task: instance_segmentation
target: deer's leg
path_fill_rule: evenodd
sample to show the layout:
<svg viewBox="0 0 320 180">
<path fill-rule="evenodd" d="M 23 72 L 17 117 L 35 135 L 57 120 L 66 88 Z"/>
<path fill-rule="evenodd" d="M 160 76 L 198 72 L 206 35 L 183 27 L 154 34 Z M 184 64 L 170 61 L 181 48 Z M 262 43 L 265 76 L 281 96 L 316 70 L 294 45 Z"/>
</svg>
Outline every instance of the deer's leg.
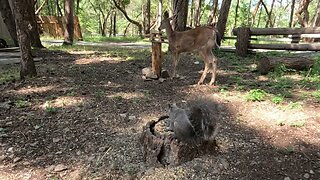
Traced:
<svg viewBox="0 0 320 180">
<path fill-rule="evenodd" d="M 204 63 L 205 63 L 205 67 L 199 81 L 198 81 L 197 85 L 201 85 L 205 79 L 209 69 L 210 64 L 209 61 L 208 56 L 204 51 L 200 51 L 201 56 L 202 55 Z"/>
<path fill-rule="evenodd" d="M 174 53 L 173 56 L 173 73 L 171 79 L 173 79 L 176 75 L 176 67 L 178 63 L 179 59 L 179 54 L 178 53 Z"/>
<path fill-rule="evenodd" d="M 218 59 L 213 55 L 212 51 L 210 51 L 210 55 L 211 53 L 210 58 L 211 62 L 209 63 L 213 64 L 211 66 L 212 69 L 211 70 L 212 75 L 211 79 L 209 83 L 209 85 L 213 85 L 215 81 L 216 78 L 217 64 Z"/>
</svg>

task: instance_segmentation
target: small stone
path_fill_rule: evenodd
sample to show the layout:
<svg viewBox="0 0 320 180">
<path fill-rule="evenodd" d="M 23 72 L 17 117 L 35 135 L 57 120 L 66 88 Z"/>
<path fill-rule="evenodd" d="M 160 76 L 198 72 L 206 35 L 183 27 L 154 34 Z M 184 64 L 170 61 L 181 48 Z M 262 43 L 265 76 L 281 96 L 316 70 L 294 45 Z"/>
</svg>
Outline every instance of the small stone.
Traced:
<svg viewBox="0 0 320 180">
<path fill-rule="evenodd" d="M 158 79 L 160 83 L 162 83 L 167 79 L 161 78 Z"/>
<path fill-rule="evenodd" d="M 55 167 L 55 165 L 52 165 L 44 169 L 47 171 L 50 172 L 54 171 Z"/>
<path fill-rule="evenodd" d="M 315 174 L 313 170 L 310 170 L 309 173 L 311 174 Z"/>
<path fill-rule="evenodd" d="M 10 149 L 9 147 L 7 151 L 11 153 L 13 152 L 13 147 L 10 147 Z"/>
<path fill-rule="evenodd" d="M 229 167 L 229 164 L 227 160 L 223 158 L 220 158 L 220 162 L 223 166 L 225 170 L 226 169 Z"/>
<path fill-rule="evenodd" d="M 20 161 L 22 159 L 19 157 L 17 157 L 13 159 L 13 163 L 16 163 Z"/>
<path fill-rule="evenodd" d="M 35 147 L 38 143 L 38 141 L 35 142 L 30 144 L 30 146 Z"/>
<path fill-rule="evenodd" d="M 11 102 L 3 102 L 5 103 L 0 103 L 0 109 L 5 109 L 6 110 L 10 109 L 10 105 L 8 104 Z"/>
<path fill-rule="evenodd" d="M 100 147 L 98 150 L 101 152 L 105 152 L 106 151 L 106 147 Z"/>
<path fill-rule="evenodd" d="M 290 177 L 285 177 L 284 180 L 291 180 Z"/>
<path fill-rule="evenodd" d="M 161 75 L 162 78 L 169 78 L 170 76 L 168 71 L 166 70 L 162 70 Z"/>
<path fill-rule="evenodd" d="M 58 138 L 53 138 L 53 143 L 56 143 L 60 141 L 60 139 Z"/>
<path fill-rule="evenodd" d="M 58 154 L 56 155 L 62 154 L 62 151 L 58 151 L 54 154 Z"/>
<path fill-rule="evenodd" d="M 0 162 L 7 158 L 7 156 L 3 155 L 1 155 L 0 158 Z"/>
<path fill-rule="evenodd" d="M 57 164 L 59 165 L 55 166 L 53 171 L 55 172 L 59 172 L 63 171 L 67 169 L 67 168 L 68 167 L 63 164 Z"/>
<path fill-rule="evenodd" d="M 136 116 L 129 116 L 129 120 L 132 120 L 136 119 Z"/>
<path fill-rule="evenodd" d="M 311 178 L 309 177 L 311 176 L 307 173 L 305 173 L 303 177 L 307 179 Z"/>
<path fill-rule="evenodd" d="M 149 168 L 145 173 L 146 176 L 153 175 L 155 173 L 155 169 L 153 168 Z"/>
<path fill-rule="evenodd" d="M 27 166 L 31 164 L 30 162 L 23 162 L 22 164 L 25 166 Z"/>
<path fill-rule="evenodd" d="M 36 130 L 40 128 L 42 126 L 36 125 L 34 127 L 35 131 Z"/>
<path fill-rule="evenodd" d="M 199 61 L 195 61 L 195 62 L 193 63 L 197 65 L 201 63 Z"/>
<path fill-rule="evenodd" d="M 126 113 L 122 113 L 121 115 L 120 113 L 120 117 L 124 118 L 128 116 L 127 115 Z"/>
<path fill-rule="evenodd" d="M 83 110 L 79 107 L 76 107 L 75 110 L 75 112 L 81 112 Z"/>
<path fill-rule="evenodd" d="M 79 155 L 77 156 L 81 155 L 81 151 L 80 150 L 76 152 L 76 155 Z"/>
</svg>

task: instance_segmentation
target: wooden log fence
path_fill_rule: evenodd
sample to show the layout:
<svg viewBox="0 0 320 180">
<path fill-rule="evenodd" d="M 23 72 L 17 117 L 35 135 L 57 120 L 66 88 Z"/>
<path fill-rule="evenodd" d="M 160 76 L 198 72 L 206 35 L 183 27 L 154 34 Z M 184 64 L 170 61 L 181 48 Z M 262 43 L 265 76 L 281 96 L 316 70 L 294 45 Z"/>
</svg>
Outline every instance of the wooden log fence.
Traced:
<svg viewBox="0 0 320 180">
<path fill-rule="evenodd" d="M 237 36 L 237 41 L 235 45 L 236 47 L 236 54 L 243 57 L 248 55 L 249 49 L 260 49 L 281 50 L 285 50 L 308 51 L 320 51 L 320 44 L 313 43 L 305 44 L 299 44 L 301 37 L 306 34 L 310 36 L 307 37 L 319 37 L 316 35 L 320 34 L 320 27 L 298 28 L 252 28 L 240 27 L 233 30 L 233 34 Z M 270 35 L 276 35 L 291 36 L 291 44 L 257 44 L 251 43 L 252 37 L 250 36 L 267 36 Z"/>
</svg>

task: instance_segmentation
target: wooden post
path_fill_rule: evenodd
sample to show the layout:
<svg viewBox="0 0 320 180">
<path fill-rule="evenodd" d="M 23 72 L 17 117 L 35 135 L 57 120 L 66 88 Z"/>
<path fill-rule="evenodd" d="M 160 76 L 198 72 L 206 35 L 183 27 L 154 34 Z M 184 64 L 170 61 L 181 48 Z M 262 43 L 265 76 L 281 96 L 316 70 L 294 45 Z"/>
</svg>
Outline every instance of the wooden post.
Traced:
<svg viewBox="0 0 320 180">
<path fill-rule="evenodd" d="M 162 60 L 161 42 L 161 35 L 160 33 L 156 34 L 152 34 L 151 36 L 152 48 L 152 70 L 155 75 L 159 78 L 161 77 L 161 73 L 162 67 L 161 68 Z M 156 38 L 159 38 L 160 40 L 156 40 Z"/>
<path fill-rule="evenodd" d="M 247 56 L 248 52 L 249 41 L 250 35 L 250 28 L 243 27 L 239 27 L 238 29 L 237 27 L 237 41 L 235 45 L 236 47 L 236 54 L 239 56 L 243 57 Z"/>
</svg>

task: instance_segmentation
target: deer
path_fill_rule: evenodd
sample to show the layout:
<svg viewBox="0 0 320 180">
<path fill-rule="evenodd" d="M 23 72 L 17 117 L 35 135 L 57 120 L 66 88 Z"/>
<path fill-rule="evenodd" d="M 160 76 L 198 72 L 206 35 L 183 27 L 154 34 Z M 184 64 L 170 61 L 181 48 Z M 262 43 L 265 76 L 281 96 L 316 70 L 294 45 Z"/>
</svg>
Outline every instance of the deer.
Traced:
<svg viewBox="0 0 320 180">
<path fill-rule="evenodd" d="M 185 31 L 174 31 L 171 26 L 170 21 L 177 16 L 176 15 L 169 17 L 168 11 L 165 11 L 163 18 L 160 25 L 158 29 L 160 31 L 165 29 L 168 37 L 168 41 L 170 50 L 173 56 L 172 61 L 173 59 L 173 67 L 172 78 L 176 77 L 176 67 L 178 64 L 180 54 L 186 52 L 198 51 L 198 53 L 202 56 L 205 66 L 202 74 L 199 81 L 198 81 L 197 85 L 201 85 L 205 79 L 209 71 L 213 74 L 209 83 L 210 86 L 214 84 L 216 76 L 217 67 L 217 63 L 218 59 L 214 56 L 212 50 L 217 44 L 216 37 L 217 39 L 217 30 L 212 26 L 201 26 Z"/>
</svg>

